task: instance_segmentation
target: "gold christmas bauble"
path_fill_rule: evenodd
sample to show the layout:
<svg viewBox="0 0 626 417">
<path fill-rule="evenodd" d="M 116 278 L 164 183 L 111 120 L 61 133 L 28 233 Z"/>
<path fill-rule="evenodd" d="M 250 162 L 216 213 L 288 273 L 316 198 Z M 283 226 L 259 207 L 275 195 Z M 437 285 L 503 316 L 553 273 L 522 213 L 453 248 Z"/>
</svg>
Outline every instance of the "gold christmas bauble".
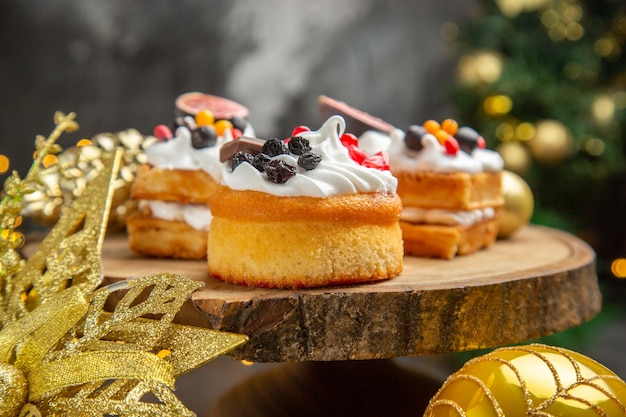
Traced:
<svg viewBox="0 0 626 417">
<path fill-rule="evenodd" d="M 470 360 L 458 371 L 449 377 L 427 407 L 424 417 L 525 417 L 529 416 L 558 417 L 598 417 L 603 416 L 626 417 L 626 383 L 606 367 L 583 355 L 566 349 L 537 344 L 523 346 L 500 348 L 490 353 Z"/>
<path fill-rule="evenodd" d="M 505 202 L 504 206 L 500 209 L 500 223 L 498 237 L 505 238 L 510 236 L 528 223 L 533 213 L 534 203 L 533 193 L 527 183 L 518 175 L 510 171 L 502 171 L 502 191 Z"/>
<path fill-rule="evenodd" d="M 545 164 L 555 164 L 560 162 L 568 156 L 571 152 L 573 147 L 573 143 L 571 135 L 568 129 L 561 123 L 555 120 L 542 120 L 535 124 L 535 135 L 528 143 L 529 148 L 534 158 L 538 161 Z"/>
<path fill-rule="evenodd" d="M 532 158 L 526 146 L 525 146 L 518 141 L 510 141 L 506 142 L 503 142 L 496 150 L 503 158 L 505 169 L 521 174 L 527 173 L 532 164 Z"/>
</svg>

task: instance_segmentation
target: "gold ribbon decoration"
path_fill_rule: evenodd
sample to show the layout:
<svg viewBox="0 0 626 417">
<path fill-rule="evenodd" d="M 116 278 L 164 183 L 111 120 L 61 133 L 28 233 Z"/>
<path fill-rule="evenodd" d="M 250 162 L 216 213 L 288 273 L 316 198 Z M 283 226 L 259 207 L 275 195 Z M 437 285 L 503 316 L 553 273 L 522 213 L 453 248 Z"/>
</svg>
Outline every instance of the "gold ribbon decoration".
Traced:
<svg viewBox="0 0 626 417">
<path fill-rule="evenodd" d="M 26 401 L 28 393 L 28 384 L 25 376 L 17 367 L 4 363 L 0 363 L 0 415 L 5 416 L 14 416 L 21 410 Z"/>
<path fill-rule="evenodd" d="M 29 189 L 28 182 L 37 181 L 37 167 L 45 156 L 55 150 L 53 143 L 62 131 L 76 130 L 74 115 L 57 113 L 55 117 L 56 128 L 49 138 L 37 137 L 38 156 L 26 179 L 21 181 L 16 173 L 5 185 L 5 195 L 0 204 L 0 380 L 0 415 L 21 417 L 70 416 L 194 416 L 172 393 L 176 377 L 246 342 L 247 336 L 173 324 L 172 320 L 189 296 L 203 284 L 178 275 L 165 273 L 123 281 L 99 288 L 102 280 L 100 258 L 115 179 L 120 163 L 120 150 L 103 157 L 104 166 L 83 192 L 64 213 L 27 262 L 21 258 L 6 238 L 14 235 L 20 208 Z M 118 300 L 112 308 L 105 304 L 111 299 Z M 146 396 L 155 396 L 158 402 L 145 401 Z"/>
</svg>

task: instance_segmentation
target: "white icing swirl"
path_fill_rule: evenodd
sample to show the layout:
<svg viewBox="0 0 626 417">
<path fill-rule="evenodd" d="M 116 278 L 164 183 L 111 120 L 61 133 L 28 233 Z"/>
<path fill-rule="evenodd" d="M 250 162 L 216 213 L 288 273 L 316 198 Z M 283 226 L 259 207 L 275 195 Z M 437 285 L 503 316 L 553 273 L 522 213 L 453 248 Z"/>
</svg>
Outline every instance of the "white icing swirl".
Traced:
<svg viewBox="0 0 626 417">
<path fill-rule="evenodd" d="M 406 171 L 433 171 L 440 172 L 447 171 L 475 173 L 485 171 L 499 171 L 503 169 L 504 164 L 501 156 L 496 152 L 491 150 L 478 148 L 473 151 L 471 155 L 461 150 L 455 155 L 448 154 L 445 149 L 433 135 L 427 134 L 422 137 L 423 150 L 415 151 L 407 148 L 404 142 L 405 132 L 400 129 L 394 129 L 388 134 L 372 130 L 364 132 L 359 138 L 360 147 L 365 148 L 371 153 L 383 151 L 389 154 L 391 170 L 395 172 Z"/>
<path fill-rule="evenodd" d="M 154 200 L 140 200 L 139 205 L 140 209 L 148 206 L 153 217 L 164 220 L 185 222 L 195 229 L 204 231 L 208 231 L 212 219 L 212 215 L 209 207 L 205 205 L 195 204 L 190 204 L 184 205 L 179 203 Z"/>
<path fill-rule="evenodd" d="M 392 171 L 430 171 L 441 172 L 446 171 L 476 173 L 481 171 L 482 167 L 479 161 L 472 158 L 464 152 L 460 151 L 455 155 L 448 154 L 445 149 L 439 142 L 436 137 L 430 134 L 424 135 L 421 140 L 423 148 L 419 151 L 414 151 L 406 147 L 404 140 L 405 133 L 397 128 L 390 133 L 391 141 L 389 152 L 390 163 Z"/>
<path fill-rule="evenodd" d="M 362 135 L 358 137 L 359 144 L 359 148 L 371 154 L 375 154 L 379 152 L 388 152 L 391 145 L 392 140 L 389 134 L 384 133 L 376 130 L 369 130 L 362 133 Z"/>
<path fill-rule="evenodd" d="M 495 217 L 495 209 L 490 207 L 481 209 L 469 210 L 461 210 L 457 211 L 442 209 L 429 209 L 414 207 L 404 207 L 400 216 L 401 220 L 413 223 L 417 223 L 434 224 L 452 226 L 460 225 L 467 226 L 475 224 L 483 220 Z"/>
<path fill-rule="evenodd" d="M 265 173 L 260 172 L 248 163 L 239 164 L 233 172 L 229 161 L 223 164 L 222 175 L 222 183 L 235 190 L 251 190 L 263 192 L 279 196 L 298 196 L 327 197 L 332 195 L 362 193 L 396 193 L 397 179 L 387 170 L 381 170 L 365 167 L 360 165 L 350 158 L 347 148 L 341 144 L 340 138 L 345 129 L 345 120 L 340 116 L 335 115 L 330 117 L 319 130 L 302 132 L 297 135 L 308 140 L 311 147 L 311 152 L 321 155 L 322 159 L 316 168 L 308 171 L 298 166 L 296 155 L 278 155 L 271 159 L 281 159 L 296 167 L 298 172 L 284 184 L 277 184 L 270 181 Z"/>
<path fill-rule="evenodd" d="M 182 126 L 177 129 L 173 138 L 165 141 L 156 142 L 145 150 L 148 163 L 163 169 L 204 170 L 218 183 L 221 175 L 221 164 L 219 158 L 220 149 L 223 144 L 233 140 L 231 129 L 226 129 L 223 135 L 218 137 L 215 145 L 206 148 L 196 149 L 192 146 L 191 139 L 191 133 L 187 127 Z M 252 126 L 248 123 L 242 135 L 249 136 L 255 136 Z"/>
<path fill-rule="evenodd" d="M 504 161 L 500 154 L 494 151 L 480 148 L 476 148 L 472 153 L 472 157 L 480 162 L 484 171 L 489 171 L 494 172 L 503 170 L 504 166 Z"/>
</svg>

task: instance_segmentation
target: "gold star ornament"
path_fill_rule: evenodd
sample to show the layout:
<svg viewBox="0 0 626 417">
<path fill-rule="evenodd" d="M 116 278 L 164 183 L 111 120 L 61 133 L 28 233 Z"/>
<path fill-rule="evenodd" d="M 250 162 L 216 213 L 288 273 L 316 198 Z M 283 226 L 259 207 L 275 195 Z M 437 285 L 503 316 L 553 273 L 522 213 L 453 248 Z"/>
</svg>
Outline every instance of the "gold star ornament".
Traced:
<svg viewBox="0 0 626 417">
<path fill-rule="evenodd" d="M 104 168 L 88 185 L 85 191 L 63 215 L 35 252 L 27 261 L 20 259 L 17 250 L 21 241 L 16 236 L 20 209 L 24 203 L 24 195 L 33 189 L 28 183 L 38 178 L 38 169 L 45 155 L 58 151 L 52 144 L 61 133 L 78 127 L 72 114 L 55 114 L 56 129 L 48 139 L 37 138 L 37 158 L 23 182 L 15 172 L 7 182 L 0 208 L 2 219 L 0 226 L 0 294 L 0 415 L 25 417 L 48 416 L 194 416 L 172 393 L 177 377 L 245 343 L 247 336 L 173 324 L 173 319 L 191 293 L 203 285 L 178 275 L 165 273 L 123 281 L 101 288 L 100 256 L 114 188 L 113 183 L 120 165 L 121 152 L 110 153 L 103 158 Z M 112 297 L 120 300 L 111 312 L 105 310 L 106 301 Z"/>
</svg>

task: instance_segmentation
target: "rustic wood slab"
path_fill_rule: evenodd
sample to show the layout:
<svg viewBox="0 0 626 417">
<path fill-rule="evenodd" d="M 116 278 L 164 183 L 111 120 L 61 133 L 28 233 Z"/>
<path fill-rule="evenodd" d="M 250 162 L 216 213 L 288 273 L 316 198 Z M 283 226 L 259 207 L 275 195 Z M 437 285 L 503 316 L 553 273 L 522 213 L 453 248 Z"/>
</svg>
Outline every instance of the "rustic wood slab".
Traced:
<svg viewBox="0 0 626 417">
<path fill-rule="evenodd" d="M 112 235 L 105 240 L 102 257 L 104 275 L 107 281 L 167 272 L 177 273 L 207 284 L 191 296 L 194 306 L 188 306 L 178 317 L 180 322 L 249 335 L 249 342 L 231 354 L 234 358 L 262 362 L 283 362 L 376 359 L 470 350 L 522 342 L 565 330 L 591 319 L 601 309 L 601 298 L 595 268 L 595 255 L 592 249 L 576 237 L 550 228 L 528 226 L 508 240 L 499 240 L 491 248 L 472 255 L 446 260 L 405 257 L 403 274 L 393 279 L 373 284 L 303 290 L 286 290 L 251 288 L 227 284 L 207 276 L 206 261 L 187 261 L 146 258 L 132 253 L 128 248 L 125 235 Z"/>
</svg>

